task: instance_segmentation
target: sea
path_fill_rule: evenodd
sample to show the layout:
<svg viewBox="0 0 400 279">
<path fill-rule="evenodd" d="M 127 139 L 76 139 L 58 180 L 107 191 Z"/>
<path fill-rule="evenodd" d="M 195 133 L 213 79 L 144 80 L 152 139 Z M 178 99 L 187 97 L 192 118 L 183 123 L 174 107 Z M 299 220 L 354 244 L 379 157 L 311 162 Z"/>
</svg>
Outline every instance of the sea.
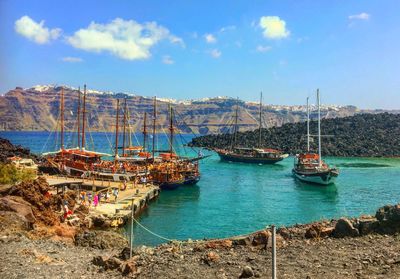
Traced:
<svg viewBox="0 0 400 279">
<path fill-rule="evenodd" d="M 293 157 L 288 158 L 274 165 L 260 165 L 224 162 L 220 161 L 218 155 L 210 151 L 202 150 L 203 155 L 212 155 L 200 162 L 201 180 L 197 185 L 181 187 L 171 191 L 162 191 L 158 199 L 154 200 L 136 220 L 141 224 L 133 223 L 134 245 L 156 245 L 171 240 L 176 240 L 221 238 L 249 233 L 272 225 L 285 226 L 344 216 L 352 217 L 364 214 L 375 214 L 376 209 L 386 204 L 394 204 L 400 202 L 400 159 L 390 158 L 355 158 L 329 157 L 323 158 L 327 163 L 340 169 L 340 174 L 335 184 L 327 186 L 310 185 L 297 181 L 292 177 Z M 41 153 L 58 149 L 59 136 L 55 133 L 47 132 L 8 132 L 0 132 L 0 136 L 8 139 L 14 144 L 18 144 L 30 148 L 33 153 Z M 115 137 L 112 133 L 92 132 L 86 139 L 88 149 L 112 154 Z M 200 150 L 185 146 L 194 135 L 179 135 L 174 138 L 174 147 L 181 156 L 195 156 Z M 168 148 L 168 137 L 164 134 L 156 137 L 156 149 Z M 73 133 L 66 133 L 65 142 L 71 146 L 76 146 L 77 139 Z M 139 134 L 134 134 L 132 140 L 141 145 L 144 138 Z M 131 224 L 120 232 L 129 236 Z M 148 144 L 153 143 L 150 136 Z"/>
</svg>

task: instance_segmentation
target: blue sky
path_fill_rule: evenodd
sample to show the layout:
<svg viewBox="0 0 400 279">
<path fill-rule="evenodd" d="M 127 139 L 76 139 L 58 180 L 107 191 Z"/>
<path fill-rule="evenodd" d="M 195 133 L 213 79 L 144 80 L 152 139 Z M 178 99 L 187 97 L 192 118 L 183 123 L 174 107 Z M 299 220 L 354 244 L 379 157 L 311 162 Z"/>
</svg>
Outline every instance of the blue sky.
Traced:
<svg viewBox="0 0 400 279">
<path fill-rule="evenodd" d="M 316 88 L 320 88 L 323 103 L 338 104 L 352 104 L 362 108 L 377 108 L 400 109 L 400 80 L 399 76 L 400 54 L 400 1 L 355 0 L 341 1 L 182 1 L 34 1 L 0 0 L 0 61 L 0 92 L 4 93 L 16 86 L 29 87 L 38 84 L 67 84 L 73 86 L 87 84 L 90 88 L 103 90 L 135 92 L 142 95 L 189 99 L 222 95 L 236 97 L 246 100 L 257 100 L 259 92 L 263 90 L 265 102 L 275 104 L 303 104 L 307 95 L 312 95 Z"/>
</svg>

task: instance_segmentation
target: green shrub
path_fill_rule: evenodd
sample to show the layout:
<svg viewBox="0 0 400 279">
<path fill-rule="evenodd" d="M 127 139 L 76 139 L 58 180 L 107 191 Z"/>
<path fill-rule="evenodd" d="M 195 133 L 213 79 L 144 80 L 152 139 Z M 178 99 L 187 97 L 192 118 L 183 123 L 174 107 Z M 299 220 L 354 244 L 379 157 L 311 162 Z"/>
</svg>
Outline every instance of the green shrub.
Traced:
<svg viewBox="0 0 400 279">
<path fill-rule="evenodd" d="M 10 164 L 0 164 L 0 184 L 14 184 L 18 182 L 23 181 L 33 180 L 36 176 L 35 172 L 32 170 L 24 169 L 18 170 L 14 165 Z"/>
</svg>

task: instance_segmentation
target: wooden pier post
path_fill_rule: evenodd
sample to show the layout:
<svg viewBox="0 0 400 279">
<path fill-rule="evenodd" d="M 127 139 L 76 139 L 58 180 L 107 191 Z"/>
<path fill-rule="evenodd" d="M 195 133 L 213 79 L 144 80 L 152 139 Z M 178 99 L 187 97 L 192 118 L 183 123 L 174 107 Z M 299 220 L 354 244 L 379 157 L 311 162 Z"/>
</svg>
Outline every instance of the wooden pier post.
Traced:
<svg viewBox="0 0 400 279">
<path fill-rule="evenodd" d="M 134 203 L 133 205 L 134 198 L 132 198 L 131 205 L 131 218 L 130 235 L 130 258 L 132 258 L 133 250 L 133 226 L 134 210 Z"/>
<path fill-rule="evenodd" d="M 272 225 L 272 259 L 272 279 L 276 279 L 276 229 L 275 225 Z"/>
</svg>

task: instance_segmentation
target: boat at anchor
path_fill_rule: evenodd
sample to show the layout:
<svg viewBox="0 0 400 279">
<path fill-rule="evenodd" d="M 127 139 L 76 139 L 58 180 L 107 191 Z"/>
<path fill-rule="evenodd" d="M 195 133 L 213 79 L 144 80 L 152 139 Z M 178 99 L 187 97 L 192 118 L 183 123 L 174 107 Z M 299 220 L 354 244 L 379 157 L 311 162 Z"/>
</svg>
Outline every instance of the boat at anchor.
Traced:
<svg viewBox="0 0 400 279">
<path fill-rule="evenodd" d="M 294 177 L 304 182 L 322 185 L 328 185 L 334 183 L 339 174 L 339 170 L 336 168 L 332 168 L 326 163 L 322 160 L 321 153 L 321 132 L 320 109 L 320 99 L 319 90 L 317 90 L 318 112 L 318 154 L 314 153 L 310 153 L 310 140 L 309 117 L 309 112 L 308 97 L 307 100 L 307 152 L 305 153 L 299 154 L 295 157 L 294 166 L 292 170 L 292 173 Z"/>
<path fill-rule="evenodd" d="M 237 146 L 237 134 L 239 130 L 238 125 L 238 103 L 236 104 L 235 115 L 235 119 L 233 128 L 232 141 L 230 148 L 222 149 L 213 149 L 217 153 L 222 161 L 237 162 L 247 163 L 264 164 L 273 164 L 278 162 L 290 156 L 281 151 L 275 149 L 262 147 L 262 92 L 260 96 L 259 113 L 259 138 L 258 147 L 241 147 Z"/>
</svg>

